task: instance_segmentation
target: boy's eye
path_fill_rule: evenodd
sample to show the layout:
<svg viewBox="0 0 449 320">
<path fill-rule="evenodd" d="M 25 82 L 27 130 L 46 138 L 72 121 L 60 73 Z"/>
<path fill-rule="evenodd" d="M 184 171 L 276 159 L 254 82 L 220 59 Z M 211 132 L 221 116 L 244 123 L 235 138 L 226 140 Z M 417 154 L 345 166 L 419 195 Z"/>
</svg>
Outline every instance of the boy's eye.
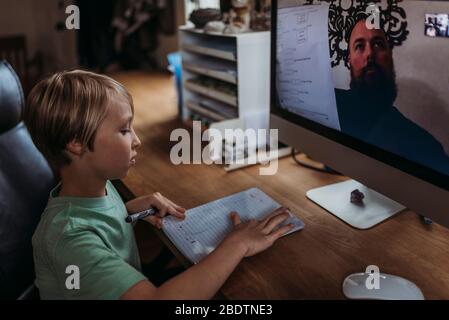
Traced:
<svg viewBox="0 0 449 320">
<path fill-rule="evenodd" d="M 124 129 L 120 131 L 122 134 L 125 134 L 130 132 L 130 129 Z"/>
</svg>

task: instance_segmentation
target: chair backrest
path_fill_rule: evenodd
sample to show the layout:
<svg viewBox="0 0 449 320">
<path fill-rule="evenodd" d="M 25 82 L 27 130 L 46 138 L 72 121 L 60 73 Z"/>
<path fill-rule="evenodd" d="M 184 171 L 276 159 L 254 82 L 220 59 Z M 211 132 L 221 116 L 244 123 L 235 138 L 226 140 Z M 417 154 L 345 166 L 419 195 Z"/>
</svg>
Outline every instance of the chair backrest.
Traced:
<svg viewBox="0 0 449 320">
<path fill-rule="evenodd" d="M 29 78 L 28 65 L 28 57 L 27 53 L 26 40 L 24 35 L 14 35 L 12 36 L 0 37 L 0 59 L 6 60 L 13 68 L 18 75 L 23 87 L 24 87 L 26 92 L 28 92 L 30 83 Z"/>
<path fill-rule="evenodd" d="M 17 76 L 13 69 L 6 61 L 0 60 L 0 299 L 14 299 L 24 292 L 34 280 L 34 271 L 31 239 L 48 199 L 49 192 L 55 184 L 54 177 L 48 164 L 33 143 L 25 126 L 21 120 L 21 116 L 24 105 L 24 98 L 21 86 Z"/>
</svg>

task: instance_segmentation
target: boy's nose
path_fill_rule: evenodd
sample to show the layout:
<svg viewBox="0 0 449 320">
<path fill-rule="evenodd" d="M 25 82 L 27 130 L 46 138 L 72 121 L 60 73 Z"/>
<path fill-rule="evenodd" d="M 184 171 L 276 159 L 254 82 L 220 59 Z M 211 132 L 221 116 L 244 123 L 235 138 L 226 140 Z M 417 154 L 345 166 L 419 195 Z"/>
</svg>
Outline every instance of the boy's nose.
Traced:
<svg viewBox="0 0 449 320">
<path fill-rule="evenodd" d="M 137 135 L 134 131 L 133 129 L 134 140 L 133 138 L 133 143 L 132 145 L 134 149 L 135 149 L 141 146 L 141 142 Z"/>
<path fill-rule="evenodd" d="M 139 138 L 136 136 L 135 142 L 134 144 L 134 148 L 139 148 L 141 146 L 141 142 Z"/>
</svg>

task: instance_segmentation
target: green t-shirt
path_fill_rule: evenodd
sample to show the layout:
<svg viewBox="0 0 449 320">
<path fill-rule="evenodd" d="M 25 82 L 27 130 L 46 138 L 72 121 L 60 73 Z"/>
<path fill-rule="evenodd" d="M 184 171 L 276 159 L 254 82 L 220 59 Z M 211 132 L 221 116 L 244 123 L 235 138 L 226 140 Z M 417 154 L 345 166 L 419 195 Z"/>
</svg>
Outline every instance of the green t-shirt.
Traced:
<svg viewBox="0 0 449 320">
<path fill-rule="evenodd" d="M 108 180 L 106 188 L 107 196 L 95 198 L 67 197 L 58 197 L 60 185 L 51 191 L 48 203 L 32 239 L 36 278 L 36 283 L 42 299 L 117 299 L 131 287 L 140 281 L 146 279 L 140 271 L 141 265 L 132 225 L 125 222 L 127 211 L 125 206 L 114 186 Z M 76 276 L 79 270 L 79 289 L 76 289 Z"/>
</svg>

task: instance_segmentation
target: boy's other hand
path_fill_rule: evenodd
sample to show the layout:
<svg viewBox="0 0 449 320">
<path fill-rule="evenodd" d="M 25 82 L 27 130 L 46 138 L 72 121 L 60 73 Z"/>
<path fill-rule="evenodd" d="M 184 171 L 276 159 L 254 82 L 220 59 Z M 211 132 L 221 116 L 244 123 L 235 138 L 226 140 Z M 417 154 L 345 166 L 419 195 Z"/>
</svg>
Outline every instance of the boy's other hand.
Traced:
<svg viewBox="0 0 449 320">
<path fill-rule="evenodd" d="M 131 214 L 145 210 L 152 207 L 158 210 L 157 214 L 153 216 L 149 216 L 143 219 L 158 228 L 162 228 L 162 218 L 169 214 L 181 219 L 185 219 L 185 213 L 186 209 L 176 204 L 163 196 L 158 192 L 149 195 L 137 198 L 127 203 L 126 205 L 129 214 Z"/>
<path fill-rule="evenodd" d="M 253 220 L 243 223 L 241 221 L 237 212 L 231 212 L 231 219 L 234 225 L 234 229 L 227 238 L 228 241 L 234 241 L 237 245 L 241 245 L 245 246 L 245 257 L 249 257 L 267 249 L 278 239 L 293 228 L 292 223 L 285 226 L 279 227 L 289 216 L 288 209 L 283 207 L 281 207 L 274 211 L 261 221 Z"/>
</svg>

